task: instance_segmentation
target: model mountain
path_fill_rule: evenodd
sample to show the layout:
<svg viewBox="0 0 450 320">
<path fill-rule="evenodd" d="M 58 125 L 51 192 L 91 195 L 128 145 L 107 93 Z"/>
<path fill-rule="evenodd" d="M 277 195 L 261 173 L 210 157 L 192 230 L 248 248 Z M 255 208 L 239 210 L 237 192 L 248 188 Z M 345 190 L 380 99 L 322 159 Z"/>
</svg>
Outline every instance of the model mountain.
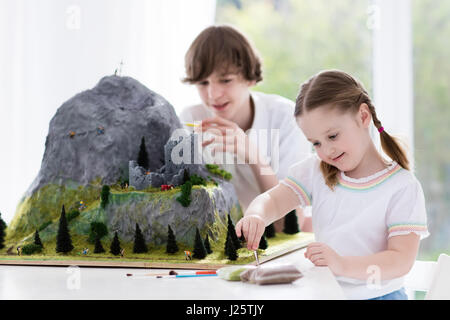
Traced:
<svg viewBox="0 0 450 320">
<path fill-rule="evenodd" d="M 115 231 L 124 241 L 132 241 L 138 223 L 146 241 L 158 244 L 164 243 L 167 236 L 167 227 L 171 226 L 177 237 L 177 241 L 188 243 L 193 239 L 197 228 L 214 236 L 214 223 L 230 214 L 237 218 L 242 213 L 232 184 L 221 177 L 209 172 L 203 163 L 174 163 L 172 156 L 175 149 L 180 157 L 180 145 L 190 145 L 196 150 L 196 135 L 174 133 L 183 132 L 182 126 L 171 104 L 162 97 L 131 77 L 106 76 L 92 89 L 81 92 L 63 104 L 51 120 L 40 171 L 19 204 L 15 216 L 8 227 L 7 240 L 16 243 L 26 241 L 38 229 L 43 242 L 55 237 L 62 206 L 64 205 L 68 214 L 70 232 L 81 236 L 88 236 L 92 221 L 106 224 L 111 240 Z M 189 206 L 184 206 L 177 200 L 182 194 L 181 187 L 191 176 L 205 183 L 192 186 Z M 107 205 L 101 203 L 101 191 L 104 186 L 111 187 Z M 142 154 L 146 154 L 145 166 L 138 161 Z M 198 155 L 197 150 L 188 158 L 193 161 Z"/>
</svg>

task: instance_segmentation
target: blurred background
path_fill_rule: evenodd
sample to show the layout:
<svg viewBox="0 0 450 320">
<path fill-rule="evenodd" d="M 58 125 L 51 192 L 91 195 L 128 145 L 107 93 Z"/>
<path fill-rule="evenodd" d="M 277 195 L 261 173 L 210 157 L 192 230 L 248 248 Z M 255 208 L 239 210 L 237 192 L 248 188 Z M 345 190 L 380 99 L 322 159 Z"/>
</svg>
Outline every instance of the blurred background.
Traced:
<svg viewBox="0 0 450 320">
<path fill-rule="evenodd" d="M 103 76 L 113 74 L 117 68 L 124 75 L 133 77 L 168 100 L 178 113 L 186 106 L 200 101 L 195 88 L 179 81 L 184 75 L 184 55 L 192 41 L 203 28 L 215 23 L 228 23 L 238 28 L 250 38 L 262 57 L 264 81 L 253 89 L 284 96 L 294 101 L 300 84 L 318 71 L 331 68 L 345 70 L 361 80 L 374 100 L 378 115 L 387 131 L 402 137 L 408 142 L 415 167 L 415 173 L 422 184 L 426 199 L 430 237 L 421 242 L 420 260 L 436 260 L 440 253 L 450 253 L 450 129 L 450 46 L 446 39 L 450 39 L 450 0 L 251 0 L 122 0 L 0 0 L 0 181 L 0 216 L 8 223 L 13 217 L 17 204 L 38 173 L 44 151 L 49 122 L 59 107 L 67 100 L 81 91 L 92 88 Z"/>
</svg>

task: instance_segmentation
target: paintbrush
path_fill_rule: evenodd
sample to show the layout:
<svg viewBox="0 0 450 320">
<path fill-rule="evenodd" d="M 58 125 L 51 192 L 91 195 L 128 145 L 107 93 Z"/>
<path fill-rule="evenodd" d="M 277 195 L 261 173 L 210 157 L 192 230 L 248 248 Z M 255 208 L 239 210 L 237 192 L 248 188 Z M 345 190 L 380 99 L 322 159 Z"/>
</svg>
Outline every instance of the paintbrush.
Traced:
<svg viewBox="0 0 450 320">
<path fill-rule="evenodd" d="M 254 250 L 254 254 L 256 262 L 256 266 L 259 266 L 259 261 L 258 254 L 257 250 Z"/>
</svg>

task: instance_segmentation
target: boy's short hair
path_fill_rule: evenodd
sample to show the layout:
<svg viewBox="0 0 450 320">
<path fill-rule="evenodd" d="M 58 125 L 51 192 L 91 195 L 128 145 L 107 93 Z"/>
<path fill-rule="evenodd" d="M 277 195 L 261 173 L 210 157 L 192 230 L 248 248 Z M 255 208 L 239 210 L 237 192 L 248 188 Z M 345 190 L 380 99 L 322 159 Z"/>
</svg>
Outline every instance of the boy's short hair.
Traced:
<svg viewBox="0 0 450 320">
<path fill-rule="evenodd" d="M 225 25 L 211 26 L 202 31 L 192 43 L 185 56 L 185 61 L 186 77 L 181 81 L 193 84 L 206 78 L 215 71 L 223 73 L 236 72 L 241 74 L 246 80 L 258 82 L 262 80 L 261 61 L 256 51 L 245 36 L 233 27 Z"/>
</svg>

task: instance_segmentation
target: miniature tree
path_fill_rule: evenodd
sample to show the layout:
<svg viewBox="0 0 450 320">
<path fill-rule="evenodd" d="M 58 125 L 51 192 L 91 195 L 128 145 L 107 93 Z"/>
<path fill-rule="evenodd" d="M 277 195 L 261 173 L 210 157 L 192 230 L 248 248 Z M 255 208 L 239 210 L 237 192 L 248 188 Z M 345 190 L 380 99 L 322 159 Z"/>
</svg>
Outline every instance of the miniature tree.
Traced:
<svg viewBox="0 0 450 320">
<path fill-rule="evenodd" d="M 90 225 L 90 228 L 88 240 L 89 243 L 95 243 L 97 237 L 102 238 L 108 234 L 107 226 L 104 223 L 96 221 L 92 221 Z"/>
<path fill-rule="evenodd" d="M 110 189 L 111 188 L 107 185 L 105 185 L 102 187 L 101 196 L 101 208 L 103 208 L 104 209 L 107 205 L 109 201 Z"/>
<path fill-rule="evenodd" d="M 133 253 L 144 253 L 148 252 L 148 249 L 146 243 L 140 228 L 139 229 L 139 225 L 136 222 L 136 227 L 134 239 Z"/>
<path fill-rule="evenodd" d="M 112 242 L 110 248 L 110 252 L 114 255 L 119 255 L 121 251 L 120 243 L 117 232 L 116 231 Z"/>
<path fill-rule="evenodd" d="M 146 150 L 145 141 L 145 137 L 142 137 L 141 142 L 140 148 L 138 156 L 138 162 L 137 160 L 138 165 L 142 167 L 147 170 L 149 166 L 149 161 L 148 154 Z"/>
<path fill-rule="evenodd" d="M 196 228 L 196 232 L 194 246 L 193 254 L 193 258 L 200 259 L 202 259 L 206 257 L 207 253 L 206 249 L 200 235 L 198 228 Z"/>
<path fill-rule="evenodd" d="M 192 183 L 189 181 L 188 181 L 182 185 L 181 186 L 181 192 L 182 192 L 181 196 L 177 197 L 176 200 L 181 203 L 182 206 L 187 207 L 190 205 L 191 201 L 190 196 L 192 187 Z"/>
<path fill-rule="evenodd" d="M 183 176 L 183 184 L 190 180 L 190 176 L 188 170 L 186 169 L 184 169 Z"/>
<path fill-rule="evenodd" d="M 95 253 L 104 253 L 105 251 L 101 243 L 100 237 L 98 236 L 97 235 L 95 242 L 94 254 Z"/>
<path fill-rule="evenodd" d="M 41 247 L 41 248 L 45 248 L 44 247 L 40 238 L 38 230 L 35 231 L 34 240 L 34 244 L 35 244 Z"/>
<path fill-rule="evenodd" d="M 4 243 L 6 232 L 5 233 L 7 225 L 1 217 L 1 212 L 0 214 L 0 249 L 4 248 Z"/>
<path fill-rule="evenodd" d="M 241 248 L 242 247 L 241 243 L 238 238 L 235 229 L 235 227 L 232 221 L 230 214 L 228 214 L 228 229 L 227 233 L 229 233 L 233 242 L 234 247 L 237 249 Z"/>
<path fill-rule="evenodd" d="M 263 235 L 260 240 L 259 245 L 260 246 L 257 248 L 262 249 L 264 250 L 268 248 L 268 245 L 266 237 Z"/>
<path fill-rule="evenodd" d="M 71 251 L 75 247 L 73 247 L 68 227 L 66 218 L 64 205 L 63 204 L 61 215 L 59 221 L 59 226 L 57 234 L 56 252 L 66 253 Z"/>
<path fill-rule="evenodd" d="M 284 227 L 283 232 L 287 234 L 295 234 L 299 232 L 300 232 L 300 230 L 298 224 L 298 219 L 296 214 L 296 210 L 295 209 L 291 211 L 285 216 L 284 223 Z"/>
<path fill-rule="evenodd" d="M 213 251 L 212 252 L 209 240 L 209 235 L 207 234 L 204 241 L 204 244 L 207 254 L 211 254 Z"/>
<path fill-rule="evenodd" d="M 168 229 L 168 236 L 166 248 L 166 253 L 174 253 L 178 252 L 179 249 L 177 245 L 175 236 L 169 224 Z"/>
<path fill-rule="evenodd" d="M 225 254 L 228 258 L 228 259 L 233 261 L 237 259 L 238 257 L 237 251 L 235 247 L 230 233 L 228 231 L 227 236 L 227 238 L 225 244 Z"/>
<path fill-rule="evenodd" d="M 265 234 L 264 232 L 265 237 L 270 238 L 276 237 L 275 236 L 275 230 L 273 222 L 272 224 L 268 225 L 265 229 Z"/>
</svg>

